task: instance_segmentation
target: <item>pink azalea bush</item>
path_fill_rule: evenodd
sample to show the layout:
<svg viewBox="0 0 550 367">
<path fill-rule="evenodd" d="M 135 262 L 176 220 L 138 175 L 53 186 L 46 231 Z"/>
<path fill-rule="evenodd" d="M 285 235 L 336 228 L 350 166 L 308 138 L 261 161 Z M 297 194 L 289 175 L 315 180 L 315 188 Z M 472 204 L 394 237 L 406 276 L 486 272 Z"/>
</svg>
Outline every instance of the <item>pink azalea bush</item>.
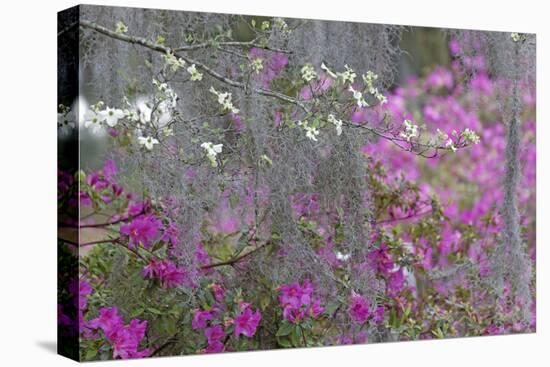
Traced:
<svg viewBox="0 0 550 367">
<path fill-rule="evenodd" d="M 58 203 L 63 212 L 82 210 L 80 217 L 62 216 L 60 226 L 85 233 L 80 242 L 61 240 L 62 258 L 81 257 L 78 279 L 67 273 L 59 281 L 70 285 L 60 298 L 58 313 L 64 335 L 80 337 L 81 360 L 122 359 L 181 354 L 221 352 L 529 332 L 536 330 L 534 282 L 528 284 L 527 300 L 517 296 L 517 284 L 506 279 L 500 289 L 495 284 L 494 256 L 506 224 L 501 210 L 506 194 L 502 184 L 507 141 L 506 118 L 498 99 L 512 93 L 510 80 L 492 76 L 483 57 L 459 58 L 462 44 L 452 39 L 450 46 L 451 67 L 440 66 L 384 91 L 372 72 L 358 76 L 347 65 L 340 71 L 330 65 L 294 67 L 290 54 L 251 42 L 242 59 L 252 91 L 290 101 L 291 105 L 277 104 L 265 114 L 262 128 L 270 132 L 250 144 L 253 119 L 230 95 L 213 88 L 208 92 L 217 103 L 214 116 L 224 119 L 226 130 L 203 123 L 196 131 L 203 138 L 192 152 L 181 153 L 187 148 L 170 129 L 171 124 L 134 144 L 128 141 L 137 133 L 133 124 L 145 108 L 130 113 L 108 131 L 116 158 L 106 159 L 101 167 L 71 173 L 58 170 Z M 523 103 L 518 202 L 521 229 L 529 258 L 535 261 L 535 105 L 532 87 L 527 82 L 518 86 Z M 148 179 L 136 184 L 117 167 L 136 155 L 144 157 L 136 169 Z M 157 80 L 155 102 L 179 118 L 171 108 L 178 100 Z M 149 182 L 167 171 L 176 178 L 167 193 Z M 242 139 L 261 152 L 235 157 Z M 341 150 L 361 158 L 358 165 L 348 168 L 342 160 Z M 182 63 L 167 53 L 164 73 Z M 358 145 L 350 144 L 360 130 L 372 133 Z M 307 155 L 297 157 L 287 153 L 301 144 Z M 192 204 L 173 194 L 177 185 Z M 520 315 L 524 305 L 530 305 L 528 320 Z M 198 83 L 200 78 L 191 67 L 188 76 Z M 326 105 L 339 111 L 327 117 Z M 231 135 L 223 144 L 216 143 L 223 134 Z M 291 185 L 272 180 L 280 175 Z M 349 187 L 363 188 L 357 196 Z M 339 171 L 326 173 L 326 164 Z M 338 193 L 327 198 L 329 188 Z M 304 169 L 285 171 L 286 166 Z"/>
</svg>

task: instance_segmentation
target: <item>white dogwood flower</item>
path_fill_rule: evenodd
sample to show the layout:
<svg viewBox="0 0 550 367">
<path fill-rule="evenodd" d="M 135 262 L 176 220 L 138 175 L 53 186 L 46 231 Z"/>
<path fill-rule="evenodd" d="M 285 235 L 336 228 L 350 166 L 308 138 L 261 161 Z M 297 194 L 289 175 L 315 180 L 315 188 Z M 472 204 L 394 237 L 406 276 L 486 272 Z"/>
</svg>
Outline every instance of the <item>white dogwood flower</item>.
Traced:
<svg viewBox="0 0 550 367">
<path fill-rule="evenodd" d="M 351 86 L 349 86 L 348 90 L 353 93 L 353 96 L 356 101 L 358 107 L 363 108 L 367 107 L 369 106 L 365 99 L 364 98 L 361 92 L 356 90 Z"/>
<path fill-rule="evenodd" d="M 151 136 L 145 137 L 141 136 L 137 138 L 140 145 L 145 147 L 146 149 L 150 151 L 153 149 L 154 145 L 159 143 L 159 141 Z"/>
<path fill-rule="evenodd" d="M 99 112 L 107 124 L 111 127 L 113 127 L 117 125 L 119 119 L 120 119 L 124 117 L 124 113 L 122 110 L 114 108 L 107 107 L 106 109 Z"/>
<path fill-rule="evenodd" d="M 405 131 L 401 133 L 400 134 L 401 137 L 405 139 L 410 143 L 411 139 L 418 136 L 418 126 L 412 123 L 412 121 L 406 119 L 403 121 L 403 125 L 405 125 Z"/>
<path fill-rule="evenodd" d="M 461 136 L 465 139 L 467 143 L 479 144 L 480 142 L 480 138 L 477 134 L 477 133 L 473 131 L 468 128 L 466 128 L 463 132 L 462 130 Z"/>
<path fill-rule="evenodd" d="M 198 71 L 195 64 L 193 64 L 187 68 L 187 71 L 190 75 L 190 80 L 193 81 L 200 81 L 202 80 L 203 74 Z"/>
<path fill-rule="evenodd" d="M 90 129 L 94 134 L 96 134 L 100 132 L 102 127 L 102 122 L 104 118 L 101 114 L 92 109 L 86 111 L 84 115 L 84 125 L 85 127 Z"/>
<path fill-rule="evenodd" d="M 74 112 L 67 107 L 65 108 L 64 108 L 62 112 L 57 114 L 58 118 L 58 130 L 61 136 L 62 135 L 69 135 L 70 131 L 77 127 L 76 126 Z"/>
<path fill-rule="evenodd" d="M 185 65 L 185 61 L 181 58 L 177 58 L 173 53 L 169 52 L 167 52 L 164 56 L 165 61 L 166 65 L 170 67 L 170 68 L 173 72 L 177 72 L 177 70 Z"/>
<path fill-rule="evenodd" d="M 228 92 L 220 92 L 216 91 L 212 86 L 209 91 L 214 94 L 218 97 L 218 103 L 223 106 L 224 109 L 230 111 L 235 114 L 239 113 L 239 110 L 233 106 L 232 101 L 232 94 Z"/>
<path fill-rule="evenodd" d="M 309 125 L 308 121 L 304 120 L 306 121 L 298 121 L 297 126 L 302 126 L 306 133 L 306 137 L 310 140 L 316 142 L 318 141 L 317 137 L 320 133 L 318 129 Z"/>
<path fill-rule="evenodd" d="M 345 65 L 346 70 L 345 72 L 337 73 L 338 76 L 342 79 L 342 83 L 344 83 L 348 82 L 351 84 L 353 83 L 356 77 L 356 73 L 347 65 Z"/>
<path fill-rule="evenodd" d="M 335 255 L 338 260 L 342 261 L 346 261 L 352 256 L 349 253 L 345 254 L 339 251 L 337 251 Z"/>
<path fill-rule="evenodd" d="M 223 144 L 214 144 L 211 142 L 205 142 L 201 144 L 201 146 L 206 152 L 206 154 L 211 163 L 212 167 L 217 167 L 218 164 L 216 158 L 217 154 L 218 154 L 222 152 Z"/>
<path fill-rule="evenodd" d="M 259 74 L 262 69 L 263 71 L 263 59 L 259 58 L 255 58 L 251 61 L 250 65 L 253 71 L 257 74 Z"/>
<path fill-rule="evenodd" d="M 115 32 L 120 34 L 124 34 L 128 32 L 128 27 L 121 21 L 120 21 L 116 23 L 116 27 Z"/>
<path fill-rule="evenodd" d="M 453 139 L 448 139 L 445 145 L 446 147 L 450 149 L 454 152 L 458 151 L 457 150 L 456 146 L 455 146 L 453 141 L 451 140 Z"/>
<path fill-rule="evenodd" d="M 311 64 L 305 64 L 301 69 L 302 78 L 307 82 L 309 82 L 317 78 L 317 74 L 314 68 Z"/>
<path fill-rule="evenodd" d="M 369 91 L 369 93 L 373 95 L 382 105 L 386 103 L 387 103 L 387 97 L 380 93 L 378 89 L 374 86 L 374 82 L 378 79 L 378 75 L 372 72 L 373 71 L 368 71 L 367 73 L 362 76 L 363 80 L 367 87 Z"/>
<path fill-rule="evenodd" d="M 335 127 L 336 128 L 337 136 L 340 136 L 342 132 L 342 129 L 343 121 L 335 118 L 334 115 L 330 114 L 329 114 L 327 119 L 329 123 L 332 123 Z"/>
</svg>

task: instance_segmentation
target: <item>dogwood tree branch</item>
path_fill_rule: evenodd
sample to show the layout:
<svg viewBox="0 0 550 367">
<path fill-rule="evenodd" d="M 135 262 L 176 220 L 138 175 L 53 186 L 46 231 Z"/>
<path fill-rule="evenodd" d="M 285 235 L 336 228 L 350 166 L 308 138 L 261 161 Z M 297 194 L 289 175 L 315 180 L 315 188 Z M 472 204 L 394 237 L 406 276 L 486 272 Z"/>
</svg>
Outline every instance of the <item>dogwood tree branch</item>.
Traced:
<svg viewBox="0 0 550 367">
<path fill-rule="evenodd" d="M 240 47 L 253 47 L 279 53 L 292 54 L 292 51 L 284 49 L 275 48 L 265 45 L 259 44 L 255 38 L 254 40 L 250 41 L 242 41 L 244 42 L 236 41 L 214 42 L 207 42 L 199 44 L 179 47 L 172 50 L 175 52 L 185 51 L 189 51 L 211 47 L 227 46 Z"/>
<path fill-rule="evenodd" d="M 129 43 L 139 45 L 164 54 L 172 53 L 175 57 L 183 59 L 187 63 L 192 64 L 212 77 L 230 86 L 245 90 L 249 90 L 257 94 L 278 99 L 297 106 L 304 111 L 308 112 L 307 107 L 300 101 L 294 98 L 281 93 L 261 88 L 248 88 L 247 84 L 233 80 L 224 76 L 201 62 L 193 59 L 183 54 L 179 53 L 175 50 L 186 51 L 190 50 L 172 49 L 163 45 L 150 41 L 144 38 L 132 36 L 116 32 L 93 22 L 86 20 L 80 20 L 81 27 L 93 30 L 108 37 Z"/>
</svg>

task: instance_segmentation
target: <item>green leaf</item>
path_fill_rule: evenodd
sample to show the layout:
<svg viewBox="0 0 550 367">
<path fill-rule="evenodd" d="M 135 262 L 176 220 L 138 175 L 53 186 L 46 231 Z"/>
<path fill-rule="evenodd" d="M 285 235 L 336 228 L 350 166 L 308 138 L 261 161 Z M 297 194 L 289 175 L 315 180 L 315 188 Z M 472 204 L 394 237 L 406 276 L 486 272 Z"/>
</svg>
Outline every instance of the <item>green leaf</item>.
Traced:
<svg viewBox="0 0 550 367">
<path fill-rule="evenodd" d="M 332 316 L 336 310 L 337 310 L 340 305 L 340 303 L 338 302 L 332 302 L 325 305 L 325 314 L 329 316 Z"/>
<path fill-rule="evenodd" d="M 292 346 L 292 345 L 288 339 L 284 338 L 280 339 L 282 338 L 277 337 L 277 341 L 280 346 L 284 348 L 291 348 Z"/>
<path fill-rule="evenodd" d="M 300 346 L 302 342 L 302 332 L 301 328 L 297 325 L 295 325 L 290 335 L 290 337 L 291 341 L 294 346 Z"/>
<path fill-rule="evenodd" d="M 276 336 L 286 336 L 290 334 L 293 331 L 294 325 L 290 323 L 286 322 L 284 322 L 277 331 Z"/>
<path fill-rule="evenodd" d="M 95 358 L 97 354 L 97 350 L 93 348 L 92 348 L 88 350 L 87 349 L 84 359 L 87 360 L 91 360 Z"/>
<path fill-rule="evenodd" d="M 151 307 L 149 307 L 148 306 L 147 311 L 156 315 L 162 315 L 163 313 L 159 310 L 155 308 Z"/>
<path fill-rule="evenodd" d="M 230 194 L 229 201 L 230 206 L 232 209 L 236 207 L 239 202 L 239 195 L 234 192 L 233 192 Z"/>
<path fill-rule="evenodd" d="M 130 313 L 130 318 L 135 318 L 141 315 L 145 311 L 143 307 L 139 307 L 132 311 L 131 315 Z"/>
</svg>

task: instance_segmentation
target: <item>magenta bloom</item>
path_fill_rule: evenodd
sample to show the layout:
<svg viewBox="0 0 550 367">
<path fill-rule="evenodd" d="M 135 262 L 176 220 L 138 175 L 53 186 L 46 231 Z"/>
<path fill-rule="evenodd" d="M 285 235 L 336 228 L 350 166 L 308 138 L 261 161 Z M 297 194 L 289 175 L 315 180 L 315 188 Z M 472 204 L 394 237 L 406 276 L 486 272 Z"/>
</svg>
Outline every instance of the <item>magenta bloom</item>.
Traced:
<svg viewBox="0 0 550 367">
<path fill-rule="evenodd" d="M 208 321 L 213 319 L 213 313 L 210 311 L 196 310 L 192 321 L 192 327 L 194 330 L 203 329 L 206 327 Z"/>
<path fill-rule="evenodd" d="M 388 279 L 387 284 L 388 289 L 389 293 L 394 295 L 402 290 L 404 286 L 404 278 L 403 269 L 400 269 L 396 271 L 391 273 Z"/>
<path fill-rule="evenodd" d="M 306 313 L 303 309 L 291 307 L 292 306 L 288 306 L 283 308 L 283 317 L 284 319 L 289 321 L 292 323 L 296 324 L 298 323 L 305 318 L 306 314 Z"/>
<path fill-rule="evenodd" d="M 378 306 L 377 306 L 376 310 L 375 310 L 373 319 L 376 323 L 380 323 L 384 321 L 384 319 L 385 311 L 384 306 L 380 305 Z"/>
<path fill-rule="evenodd" d="M 296 281 L 290 285 L 283 284 L 278 288 L 279 294 L 279 303 L 284 307 L 290 306 L 291 307 L 298 308 L 304 305 L 308 305 L 311 301 L 311 295 L 313 291 L 312 285 L 307 279 L 302 287 Z"/>
<path fill-rule="evenodd" d="M 88 207 L 92 205 L 92 201 L 90 197 L 86 192 L 80 191 L 79 193 L 79 197 L 80 205 Z"/>
<path fill-rule="evenodd" d="M 172 222 L 168 224 L 168 225 L 164 230 L 164 232 L 161 238 L 161 240 L 167 243 L 169 243 L 173 246 L 176 246 L 178 243 L 179 229 L 175 223 Z"/>
<path fill-rule="evenodd" d="M 372 265 L 376 267 L 378 272 L 384 275 L 389 274 L 394 267 L 394 263 L 391 257 L 388 253 L 386 244 L 382 244 L 379 249 L 375 249 L 369 252 L 368 258 Z"/>
<path fill-rule="evenodd" d="M 240 315 L 235 318 L 234 322 L 235 326 L 234 335 L 237 337 L 242 334 L 248 337 L 253 337 L 256 331 L 258 325 L 261 319 L 261 315 L 258 309 L 254 314 L 250 308 L 246 308 Z"/>
<path fill-rule="evenodd" d="M 209 344 L 212 344 L 216 342 L 225 337 L 225 333 L 221 325 L 215 325 L 217 326 L 210 327 L 206 329 L 204 333 L 206 338 L 207 338 Z"/>
<path fill-rule="evenodd" d="M 82 279 L 79 281 L 78 300 L 78 308 L 79 310 L 83 310 L 86 308 L 87 304 L 87 296 L 91 294 L 93 290 L 89 283 Z"/>
<path fill-rule="evenodd" d="M 134 219 L 131 223 L 122 225 L 120 229 L 120 233 L 129 237 L 129 246 L 133 248 L 141 243 L 146 248 L 150 247 L 151 243 L 157 236 L 162 225 L 161 221 L 153 215 L 146 215 Z"/>
<path fill-rule="evenodd" d="M 159 279 L 163 287 L 172 288 L 183 284 L 187 280 L 188 274 L 186 270 L 178 266 L 169 260 L 159 260 L 161 261 L 152 260 L 149 265 L 145 266 L 142 271 L 143 277 L 152 279 L 155 278 Z"/>
<path fill-rule="evenodd" d="M 147 349 L 138 351 L 139 344 L 144 337 L 147 325 L 147 321 L 141 321 L 137 319 L 132 320 L 128 325 L 124 325 L 124 321 L 118 313 L 118 309 L 114 306 L 109 308 L 101 308 L 99 317 L 88 322 L 86 326 L 92 329 L 102 329 L 107 339 L 113 348 L 113 357 L 124 359 L 147 357 L 151 352 Z"/>
<path fill-rule="evenodd" d="M 309 315 L 314 318 L 316 318 L 320 316 L 324 311 L 324 307 L 321 306 L 321 304 L 320 299 L 316 299 L 312 304 L 310 308 L 309 309 Z"/>
<path fill-rule="evenodd" d="M 364 323 L 368 318 L 370 314 L 369 311 L 369 306 L 367 300 L 361 296 L 355 293 L 352 294 L 351 302 L 349 310 L 349 313 L 351 317 L 355 322 Z"/>
<path fill-rule="evenodd" d="M 224 348 L 224 343 L 218 340 L 208 344 L 208 345 L 204 350 L 205 353 L 218 353 L 223 352 Z"/>
<path fill-rule="evenodd" d="M 298 323 L 306 317 L 309 316 L 315 318 L 319 317 L 324 311 L 319 299 L 317 299 L 312 303 L 313 285 L 309 280 L 305 280 L 301 286 L 297 281 L 289 285 L 284 284 L 278 287 L 279 297 L 279 302 L 283 309 L 283 318 L 293 323 Z"/>
<path fill-rule="evenodd" d="M 215 299 L 219 302 L 223 302 L 225 295 L 225 291 L 221 285 L 214 283 L 210 285 L 212 289 L 213 290 Z"/>
<path fill-rule="evenodd" d="M 141 321 L 134 319 L 126 326 L 118 329 L 112 334 L 111 339 L 113 346 L 113 358 L 120 357 L 121 359 L 140 358 L 148 356 L 150 352 L 146 349 L 141 351 L 137 351 L 138 346 L 145 334 L 145 330 L 147 326 L 147 321 Z"/>
</svg>

